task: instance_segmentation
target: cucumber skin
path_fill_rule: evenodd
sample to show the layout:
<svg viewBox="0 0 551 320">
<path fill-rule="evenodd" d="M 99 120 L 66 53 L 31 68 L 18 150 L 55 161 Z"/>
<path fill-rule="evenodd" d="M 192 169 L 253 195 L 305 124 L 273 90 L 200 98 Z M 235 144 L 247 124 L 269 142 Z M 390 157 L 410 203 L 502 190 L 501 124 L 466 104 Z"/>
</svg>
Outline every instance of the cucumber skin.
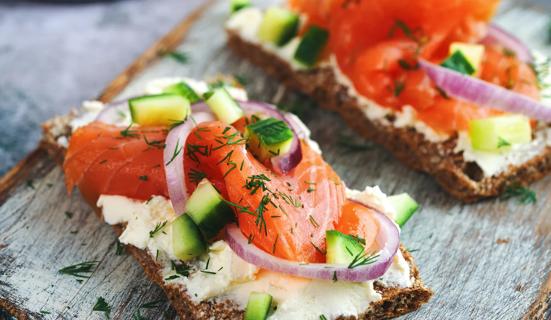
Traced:
<svg viewBox="0 0 551 320">
<path fill-rule="evenodd" d="M 179 94 L 183 96 L 189 100 L 191 104 L 195 103 L 201 100 L 201 99 L 197 93 L 188 85 L 184 82 L 179 82 L 165 88 L 162 92 L 168 93 L 172 93 Z"/>
<path fill-rule="evenodd" d="M 259 29 L 258 34 L 260 39 L 269 42 L 271 42 L 280 47 L 287 43 L 297 34 L 300 22 L 299 16 L 295 13 L 291 11 L 277 7 L 271 7 L 265 12 L 264 17 Z M 286 15 L 285 20 L 282 24 L 280 19 L 280 15 Z M 273 25 L 275 21 L 277 25 Z"/>
<path fill-rule="evenodd" d="M 256 292 L 251 292 L 249 298 L 245 312 L 244 316 L 244 320 L 263 320 L 267 319 L 269 313 L 271 308 L 272 300 L 273 300 L 272 296 L 266 293 Z"/>
<path fill-rule="evenodd" d="M 191 212 L 187 213 L 196 224 L 206 239 L 211 239 L 217 235 L 224 227 L 227 224 L 232 221 L 234 217 L 232 209 L 224 202 L 222 201 L 210 209 L 208 214 L 203 214 L 201 218 L 197 215 Z"/>
<path fill-rule="evenodd" d="M 190 260 L 201 255 L 207 251 L 206 243 L 199 229 L 190 217 L 185 214 L 183 214 L 171 223 L 172 233 L 172 242 L 175 256 L 182 261 Z"/>
<path fill-rule="evenodd" d="M 312 25 L 306 32 L 303 37 L 299 44 L 294 56 L 294 59 L 298 62 L 308 67 L 314 66 L 326 45 L 329 38 L 329 32 L 322 28 Z"/>
</svg>

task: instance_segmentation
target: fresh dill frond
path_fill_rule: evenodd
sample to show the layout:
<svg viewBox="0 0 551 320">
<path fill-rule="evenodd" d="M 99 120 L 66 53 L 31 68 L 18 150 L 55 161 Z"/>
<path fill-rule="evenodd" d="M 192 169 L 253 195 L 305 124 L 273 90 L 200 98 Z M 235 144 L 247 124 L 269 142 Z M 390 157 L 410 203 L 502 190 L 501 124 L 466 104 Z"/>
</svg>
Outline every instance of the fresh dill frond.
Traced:
<svg viewBox="0 0 551 320">
<path fill-rule="evenodd" d="M 167 54 L 169 57 L 182 64 L 186 64 L 190 62 L 189 54 L 185 52 L 177 51 L 172 51 Z"/>
<path fill-rule="evenodd" d="M 516 185 L 507 187 L 502 197 L 505 200 L 513 198 L 517 198 L 521 204 L 532 204 L 536 203 L 537 199 L 536 193 L 532 190 L 523 186 L 519 185 Z"/>
<path fill-rule="evenodd" d="M 167 222 L 166 219 L 165 221 L 157 223 L 154 229 L 151 231 L 149 233 L 150 238 L 151 238 L 155 237 L 158 232 L 159 232 L 166 226 Z"/>
<path fill-rule="evenodd" d="M 206 174 L 203 172 L 192 168 L 188 174 L 189 180 L 194 183 L 197 184 L 203 180 L 205 177 L 206 179 Z"/>
<path fill-rule="evenodd" d="M 74 276 L 78 279 L 88 279 L 97 267 L 99 261 L 88 261 L 80 263 L 74 265 L 68 266 L 58 270 L 58 273 L 68 275 Z"/>
<path fill-rule="evenodd" d="M 379 255 L 380 254 L 371 254 L 364 252 L 360 252 L 354 256 L 353 259 L 348 266 L 349 270 L 357 267 L 362 266 L 368 265 L 373 263 L 378 259 Z"/>
<path fill-rule="evenodd" d="M 111 307 L 108 305 L 104 298 L 100 296 L 97 300 L 96 304 L 94 305 L 92 310 L 95 311 L 104 312 L 105 317 L 108 319 L 110 318 Z"/>
</svg>

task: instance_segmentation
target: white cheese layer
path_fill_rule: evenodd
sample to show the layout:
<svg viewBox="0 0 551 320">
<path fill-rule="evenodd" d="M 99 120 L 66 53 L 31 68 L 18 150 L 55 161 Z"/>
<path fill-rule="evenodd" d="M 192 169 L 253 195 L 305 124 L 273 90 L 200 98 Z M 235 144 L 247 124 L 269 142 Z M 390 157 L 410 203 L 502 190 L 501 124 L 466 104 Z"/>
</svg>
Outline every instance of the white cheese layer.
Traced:
<svg viewBox="0 0 551 320">
<path fill-rule="evenodd" d="M 323 314 L 330 319 L 343 315 L 355 316 L 366 311 L 370 303 L 381 299 L 381 295 L 373 287 L 373 281 L 362 283 L 305 279 L 260 269 L 235 255 L 227 243 L 221 240 L 212 244 L 204 256 L 191 262 L 190 276 L 186 277 L 170 277 L 176 275 L 170 260 L 176 260 L 171 243 L 172 232 L 169 223 L 176 218 L 168 199 L 161 197 L 154 197 L 145 203 L 120 196 L 102 195 L 98 201 L 98 205 L 102 210 L 105 221 L 110 224 L 127 224 L 125 231 L 121 234 L 119 241 L 148 251 L 163 268 L 161 274 L 167 285 L 179 286 L 186 291 L 195 302 L 211 299 L 230 299 L 245 309 L 250 291 L 263 291 L 272 295 L 278 306 L 277 310 L 271 315 L 269 319 L 319 319 L 319 315 Z M 378 280 L 381 285 L 389 287 L 410 287 L 412 283 L 409 266 L 399 251 L 385 276 Z M 167 226 L 151 237 L 150 232 L 167 220 Z"/>
</svg>

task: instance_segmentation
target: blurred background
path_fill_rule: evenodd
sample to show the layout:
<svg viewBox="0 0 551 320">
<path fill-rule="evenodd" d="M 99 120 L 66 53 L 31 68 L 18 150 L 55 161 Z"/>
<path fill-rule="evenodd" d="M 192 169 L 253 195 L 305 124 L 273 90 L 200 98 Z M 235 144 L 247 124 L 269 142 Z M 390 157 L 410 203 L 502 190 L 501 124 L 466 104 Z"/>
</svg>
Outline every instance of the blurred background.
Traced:
<svg viewBox="0 0 551 320">
<path fill-rule="evenodd" d="M 0 0 L 0 124 L 0 176 L 37 145 L 41 135 L 40 124 L 45 120 L 57 114 L 63 114 L 80 104 L 83 100 L 95 98 L 107 84 L 152 43 L 167 32 L 203 0 L 105 0 L 101 1 L 57 0 L 43 1 Z M 514 3 L 530 3 L 544 10 L 551 9 L 551 0 L 519 0 Z"/>
<path fill-rule="evenodd" d="M 127 0 L 81 1 L 75 0 L 37 1 L 0 1 L 0 124 L 0 176 L 36 146 L 41 136 L 40 123 L 57 114 L 62 114 L 79 105 L 82 100 L 95 98 L 109 82 L 156 40 L 167 32 L 203 0 Z"/>
</svg>

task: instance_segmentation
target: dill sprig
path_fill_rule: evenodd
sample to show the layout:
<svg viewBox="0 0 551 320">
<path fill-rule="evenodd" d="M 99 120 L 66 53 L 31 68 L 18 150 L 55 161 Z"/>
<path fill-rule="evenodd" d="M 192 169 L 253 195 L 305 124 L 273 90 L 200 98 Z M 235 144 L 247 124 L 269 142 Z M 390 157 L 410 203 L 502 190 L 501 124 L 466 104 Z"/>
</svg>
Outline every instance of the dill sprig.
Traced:
<svg viewBox="0 0 551 320">
<path fill-rule="evenodd" d="M 171 269 L 176 272 L 176 274 L 180 276 L 185 277 L 189 276 L 189 270 L 190 270 L 188 266 L 184 264 L 179 264 L 173 261 L 171 261 Z"/>
<path fill-rule="evenodd" d="M 144 133 L 143 137 L 146 144 L 151 147 L 162 149 L 164 149 L 165 145 L 164 141 L 162 140 L 148 140 L 145 134 Z"/>
<path fill-rule="evenodd" d="M 158 232 L 159 232 L 166 226 L 167 222 L 166 219 L 165 221 L 157 223 L 154 229 L 151 231 L 149 233 L 150 238 L 151 238 L 155 237 Z"/>
<path fill-rule="evenodd" d="M 95 311 L 104 312 L 106 318 L 109 319 L 110 317 L 111 308 L 107 303 L 104 298 L 100 296 L 97 300 L 96 304 L 94 305 L 92 310 Z"/>
<path fill-rule="evenodd" d="M 58 269 L 58 273 L 73 276 L 80 280 L 84 279 L 88 279 L 97 267 L 99 261 L 87 261 L 84 262 L 65 267 L 59 270 Z"/>
<path fill-rule="evenodd" d="M 500 137 L 498 137 L 498 141 L 497 148 L 500 149 L 498 148 L 503 148 L 511 146 L 511 143 L 508 141 Z"/>
<path fill-rule="evenodd" d="M 123 244 L 117 239 L 116 244 L 116 255 L 119 256 L 124 254 L 125 250 L 125 245 Z"/>
<path fill-rule="evenodd" d="M 174 161 L 174 160 L 182 151 L 183 146 L 180 146 L 180 140 L 178 139 L 176 143 L 175 150 L 174 148 L 173 154 L 170 160 L 166 163 L 164 164 L 167 166 Z"/>
<path fill-rule="evenodd" d="M 139 135 L 137 130 L 132 130 L 133 123 L 132 122 L 129 126 L 124 129 L 125 130 L 120 131 L 120 135 L 123 137 L 127 137 L 131 138 L 138 137 Z"/>
<path fill-rule="evenodd" d="M 532 204 L 536 203 L 537 199 L 536 193 L 532 190 L 528 188 L 524 187 L 520 185 L 516 185 L 507 187 L 502 197 L 502 198 L 506 200 L 512 198 L 518 198 L 519 202 L 523 204 Z"/>
<path fill-rule="evenodd" d="M 186 64 L 188 63 L 190 59 L 188 53 L 184 52 L 176 51 L 172 51 L 167 54 L 169 57 L 182 64 Z"/>
<path fill-rule="evenodd" d="M 352 260 L 348 266 L 349 269 L 352 269 L 356 267 L 363 266 L 371 264 L 375 262 L 379 256 L 379 254 L 371 254 L 361 251 L 359 253 L 354 256 Z"/>
<path fill-rule="evenodd" d="M 198 184 L 200 182 L 205 178 L 206 178 L 206 174 L 203 172 L 192 168 L 188 174 L 189 180 L 194 183 Z"/>
<path fill-rule="evenodd" d="M 253 175 L 248 177 L 246 181 L 245 188 L 249 190 L 251 195 L 255 194 L 260 188 L 263 192 L 268 190 L 266 183 L 272 180 L 269 178 L 264 174 L 259 174 L 257 175 Z"/>
<path fill-rule="evenodd" d="M 188 143 L 187 145 L 186 143 L 186 155 L 193 161 L 197 163 L 199 163 L 200 162 L 198 157 L 197 154 L 204 156 L 208 156 L 210 154 L 210 150 L 208 146 L 204 145 L 200 145 L 192 144 Z"/>
</svg>

